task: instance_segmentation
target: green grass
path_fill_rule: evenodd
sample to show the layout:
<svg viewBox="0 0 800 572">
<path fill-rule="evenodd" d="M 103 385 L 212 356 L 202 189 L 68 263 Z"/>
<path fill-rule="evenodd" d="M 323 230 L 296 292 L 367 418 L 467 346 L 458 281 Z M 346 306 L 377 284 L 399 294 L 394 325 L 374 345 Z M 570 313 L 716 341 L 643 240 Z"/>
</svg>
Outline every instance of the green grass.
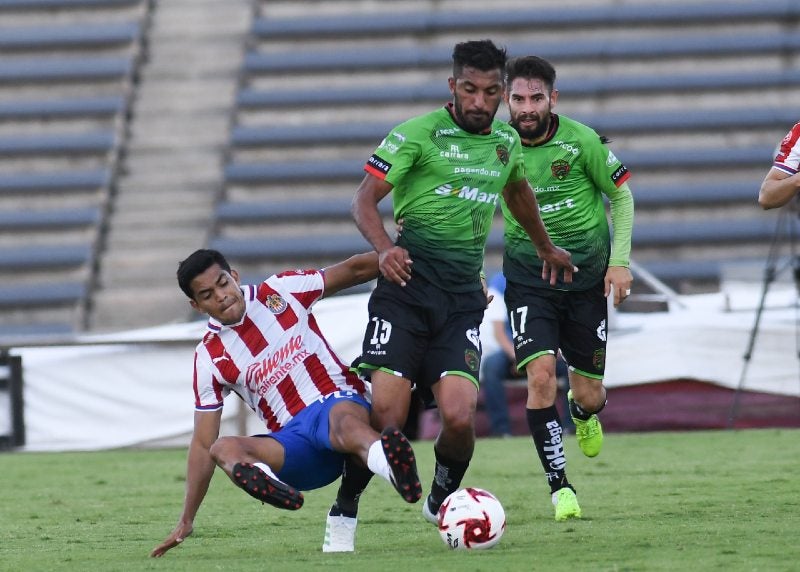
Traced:
<svg viewBox="0 0 800 572">
<path fill-rule="evenodd" d="M 195 534 L 161 559 L 148 559 L 148 552 L 170 532 L 180 512 L 183 494 L 185 450 L 131 450 L 85 453 L 9 453 L 0 455 L 0 570 L 19 571 L 251 570 L 404 571 L 658 571 L 791 571 L 800 570 L 800 483 L 800 430 L 751 430 L 714 432 L 607 434 L 603 453 L 593 460 L 582 457 L 572 437 L 567 444 L 568 472 L 578 492 L 585 519 L 563 523 L 553 521 L 549 495 L 529 438 L 479 440 L 475 457 L 463 484 L 488 488 L 502 500 L 507 514 L 507 531 L 499 546 L 487 551 L 450 552 L 434 529 L 421 517 L 419 504 L 406 505 L 382 479 L 374 479 L 362 500 L 355 554 L 322 554 L 321 547 L 326 511 L 334 497 L 336 485 L 307 493 L 304 509 L 290 513 L 260 505 L 233 485 L 218 470 L 195 524 Z M 419 441 L 415 446 L 425 489 L 432 475 L 432 443 Z"/>
</svg>

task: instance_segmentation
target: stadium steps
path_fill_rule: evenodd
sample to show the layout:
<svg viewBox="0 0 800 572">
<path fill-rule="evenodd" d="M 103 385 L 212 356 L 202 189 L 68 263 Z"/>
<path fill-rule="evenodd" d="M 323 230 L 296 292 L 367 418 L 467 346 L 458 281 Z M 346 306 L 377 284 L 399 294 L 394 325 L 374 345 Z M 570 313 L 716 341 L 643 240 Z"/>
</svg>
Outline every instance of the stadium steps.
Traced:
<svg viewBox="0 0 800 572">
<path fill-rule="evenodd" d="M 174 0 L 155 4 L 148 31 L 148 57 L 141 67 L 128 143 L 109 219 L 109 230 L 102 256 L 89 324 L 94 331 L 105 331 L 148 326 L 187 319 L 188 307 L 175 282 L 175 269 L 178 262 L 195 249 L 206 245 L 211 226 L 214 203 L 222 185 L 222 164 L 229 133 L 230 115 L 239 79 L 244 41 L 251 23 L 251 0 L 236 0 L 222 3 L 206 0 Z M 146 288 L 149 302 L 143 306 L 136 298 Z"/>
</svg>

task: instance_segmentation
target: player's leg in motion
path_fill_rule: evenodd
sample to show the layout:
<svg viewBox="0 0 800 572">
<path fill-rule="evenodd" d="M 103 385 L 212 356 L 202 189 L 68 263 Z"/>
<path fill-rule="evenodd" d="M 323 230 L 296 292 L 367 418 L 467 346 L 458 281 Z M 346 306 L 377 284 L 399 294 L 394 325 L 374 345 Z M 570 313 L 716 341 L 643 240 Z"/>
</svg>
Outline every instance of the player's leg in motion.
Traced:
<svg viewBox="0 0 800 572">
<path fill-rule="evenodd" d="M 408 406 L 402 411 L 403 401 L 410 402 L 410 382 L 382 372 L 372 372 L 373 410 L 372 426 L 379 426 L 382 421 L 374 416 L 376 404 L 389 424 L 380 436 L 367 426 L 367 421 L 353 423 L 351 419 L 343 418 L 333 422 L 332 443 L 337 447 L 336 439 L 342 438 L 338 445 L 340 449 L 356 453 L 346 459 L 336 500 L 329 511 L 326 521 L 326 531 L 323 546 L 323 552 L 345 552 L 354 550 L 355 535 L 359 499 L 374 474 L 379 474 L 389 481 L 406 502 L 416 502 L 421 496 L 421 485 L 417 471 L 415 455 L 408 440 L 396 427 L 403 425 L 398 420 L 407 416 Z M 366 429 L 375 436 L 371 439 L 360 436 Z M 358 441 L 363 445 L 360 451 Z"/>
<path fill-rule="evenodd" d="M 458 489 L 467 470 L 473 454 L 475 442 L 474 422 L 477 403 L 477 389 L 471 380 L 461 376 L 445 376 L 433 385 L 432 389 L 439 411 L 442 427 L 434 445 L 435 461 L 435 471 L 430 493 L 423 505 L 423 516 L 432 523 L 436 523 L 438 510 L 447 496 Z"/>
<path fill-rule="evenodd" d="M 264 503 L 286 510 L 296 510 L 302 507 L 304 500 L 303 494 L 294 487 L 282 481 L 277 477 L 270 464 L 263 462 L 264 458 L 279 470 L 282 465 L 283 449 L 281 444 L 270 438 L 246 437 L 221 437 L 211 446 L 210 453 L 215 462 L 222 468 L 233 482 L 251 496 Z"/>
<path fill-rule="evenodd" d="M 568 395 L 570 413 L 576 428 L 575 433 L 579 446 L 584 454 L 589 457 L 595 457 L 600 453 L 603 442 L 603 436 L 602 427 L 597 414 L 603 409 L 606 403 L 606 391 L 601 380 L 586 377 L 572 370 L 570 374 L 570 388 Z"/>
<path fill-rule="evenodd" d="M 415 503 L 421 496 L 421 486 L 417 472 L 416 461 L 412 447 L 403 433 L 393 425 L 385 428 L 379 436 L 371 426 L 367 408 L 353 402 L 344 401 L 335 405 L 331 410 L 329 435 L 332 448 L 337 451 L 357 455 L 372 472 L 384 478 L 390 483 L 406 502 Z"/>
<path fill-rule="evenodd" d="M 553 354 L 545 353 L 528 362 L 526 368 L 528 387 L 528 396 L 526 406 L 526 414 L 529 429 L 549 486 L 555 510 L 555 519 L 559 521 L 581 517 L 581 511 L 576 498 L 574 487 L 569 483 L 566 473 L 566 457 L 563 442 L 563 430 L 555 403 L 557 388 L 557 382 L 555 373 L 556 359 Z"/>
</svg>

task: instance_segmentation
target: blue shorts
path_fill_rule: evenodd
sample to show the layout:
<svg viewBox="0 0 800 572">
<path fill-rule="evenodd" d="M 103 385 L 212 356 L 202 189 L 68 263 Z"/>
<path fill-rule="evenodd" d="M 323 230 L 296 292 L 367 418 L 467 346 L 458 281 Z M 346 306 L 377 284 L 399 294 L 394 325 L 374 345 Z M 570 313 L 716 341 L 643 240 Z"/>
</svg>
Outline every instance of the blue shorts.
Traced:
<svg viewBox="0 0 800 572">
<path fill-rule="evenodd" d="M 369 411 L 371 406 L 364 398 L 351 391 L 336 391 L 307 406 L 284 427 L 277 432 L 266 436 L 276 439 L 284 448 L 285 458 L 283 468 L 276 474 L 280 480 L 301 490 L 309 490 L 323 487 L 335 481 L 341 475 L 346 454 L 333 450 L 329 437 L 329 412 L 334 405 L 346 400 L 362 405 Z"/>
</svg>

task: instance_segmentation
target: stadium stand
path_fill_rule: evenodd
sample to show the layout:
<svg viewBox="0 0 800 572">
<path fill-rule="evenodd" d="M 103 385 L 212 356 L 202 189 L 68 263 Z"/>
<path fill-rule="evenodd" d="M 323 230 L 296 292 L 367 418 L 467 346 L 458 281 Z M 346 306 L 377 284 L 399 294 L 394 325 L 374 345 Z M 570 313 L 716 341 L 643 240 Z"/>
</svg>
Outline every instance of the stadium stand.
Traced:
<svg viewBox="0 0 800 572">
<path fill-rule="evenodd" d="M 637 204 L 634 256 L 640 265 L 684 292 L 713 290 L 729 265 L 764 260 L 775 218 L 757 208 L 754 198 L 777 143 L 792 123 L 800 93 L 798 3 L 781 0 L 680 0 L 674 3 L 541 0 L 534 9 L 523 0 L 498 0 L 491 5 L 450 0 L 343 1 L 237 0 L 219 8 L 212 2 L 129 0 L 0 0 L 0 268 L 16 268 L 0 276 L 2 334 L 130 327 L 183 318 L 174 289 L 173 267 L 180 255 L 203 243 L 226 250 L 245 277 L 259 277 L 287 266 L 318 266 L 367 247 L 350 219 L 349 206 L 365 160 L 391 125 L 450 100 L 446 82 L 454 42 L 487 36 L 508 47 L 510 54 L 536 53 L 551 59 L 559 71 L 559 111 L 583 121 L 611 139 L 614 150 L 631 169 Z M 158 268 L 151 312 L 126 307 L 137 278 Z M 500 216 L 487 250 L 487 268 L 500 267 Z M 383 205 L 387 226 L 392 225 L 389 204 Z M 30 256 L 27 268 L 13 251 Z"/>
<path fill-rule="evenodd" d="M 535 8 L 508 0 L 486 7 L 450 3 L 400 2 L 391 9 L 344 3 L 315 3 L 317 18 L 303 17 L 298 7 L 286 2 L 260 2 L 245 55 L 230 141 L 230 150 L 211 245 L 226 249 L 248 274 L 275 271 L 287 257 L 299 264 L 329 261 L 365 246 L 349 216 L 349 200 L 363 174 L 362 164 L 392 125 L 449 100 L 446 82 L 453 43 L 469 38 L 490 37 L 507 46 L 511 55 L 534 53 L 550 59 L 558 67 L 560 96 L 558 111 L 587 123 L 611 139 L 613 148 L 633 172 L 632 187 L 638 202 L 633 255 L 642 266 L 684 292 L 716 289 L 726 265 L 763 259 L 774 232 L 775 217 L 762 212 L 755 203 L 759 185 L 770 164 L 775 145 L 797 119 L 794 102 L 800 95 L 800 74 L 792 63 L 800 52 L 799 5 L 781 0 L 724 2 L 702 1 L 671 3 L 585 1 L 566 6 L 554 2 Z M 487 265 L 500 266 L 500 233 L 493 232 L 487 252 Z"/>
<path fill-rule="evenodd" d="M 134 77 L 142 53 L 148 9 L 148 0 L 1 0 L 0 50 L 3 56 L 0 66 L 0 325 L 0 338 L 28 335 L 64 334 L 84 329 L 108 208 L 125 138 Z"/>
</svg>

